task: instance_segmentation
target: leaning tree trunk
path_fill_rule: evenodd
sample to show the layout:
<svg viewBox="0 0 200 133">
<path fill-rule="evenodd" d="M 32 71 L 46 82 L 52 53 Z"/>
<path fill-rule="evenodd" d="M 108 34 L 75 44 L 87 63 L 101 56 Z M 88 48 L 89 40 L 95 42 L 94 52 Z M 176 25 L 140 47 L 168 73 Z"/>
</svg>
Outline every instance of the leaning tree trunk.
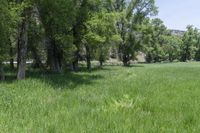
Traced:
<svg viewBox="0 0 200 133">
<path fill-rule="evenodd" d="M 0 79 L 1 81 L 6 79 L 5 78 L 3 67 L 3 65 L 0 61 Z"/>
<path fill-rule="evenodd" d="M 24 17 L 20 26 L 18 41 L 18 67 L 17 78 L 18 80 L 22 80 L 25 79 L 26 75 L 26 59 L 27 53 L 28 37 L 28 18 L 29 10 L 31 9 L 25 9 L 23 12 L 22 16 Z"/>
</svg>

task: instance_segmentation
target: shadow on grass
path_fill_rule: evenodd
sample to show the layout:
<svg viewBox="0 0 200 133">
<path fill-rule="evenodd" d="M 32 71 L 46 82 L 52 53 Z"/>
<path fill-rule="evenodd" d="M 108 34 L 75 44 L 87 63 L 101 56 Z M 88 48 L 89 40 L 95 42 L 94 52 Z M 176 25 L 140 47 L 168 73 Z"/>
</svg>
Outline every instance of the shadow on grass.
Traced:
<svg viewBox="0 0 200 133">
<path fill-rule="evenodd" d="M 84 66 L 80 68 L 79 69 L 77 72 L 77 73 L 82 72 L 87 72 L 85 73 L 90 72 L 88 73 L 94 72 L 103 71 L 107 71 L 111 70 L 111 68 L 107 68 L 105 67 L 106 65 L 102 67 L 96 66 L 98 67 L 94 67 L 90 70 L 88 70 L 86 66 L 85 68 Z"/>
<path fill-rule="evenodd" d="M 139 67 L 137 68 L 144 67 L 146 66 L 139 64 L 135 64 L 133 65 L 126 66 L 124 67 L 131 68 L 136 68 Z"/>
<path fill-rule="evenodd" d="M 83 69 L 82 68 L 80 72 L 67 72 L 60 74 L 53 73 L 36 70 L 30 70 L 26 72 L 27 77 L 26 78 L 27 80 L 32 79 L 36 79 L 43 83 L 44 83 L 54 88 L 55 89 L 75 89 L 77 86 L 82 85 L 91 85 L 96 81 L 104 78 L 103 76 L 99 74 L 91 73 L 87 72 L 87 70 Z M 2 82 L 5 83 L 9 84 L 12 83 L 16 81 L 16 71 L 7 71 L 6 76 L 6 80 Z M 101 70 L 99 69 L 94 69 L 91 71 L 96 71 Z M 102 70 L 106 70 L 108 69 L 100 69 Z"/>
</svg>

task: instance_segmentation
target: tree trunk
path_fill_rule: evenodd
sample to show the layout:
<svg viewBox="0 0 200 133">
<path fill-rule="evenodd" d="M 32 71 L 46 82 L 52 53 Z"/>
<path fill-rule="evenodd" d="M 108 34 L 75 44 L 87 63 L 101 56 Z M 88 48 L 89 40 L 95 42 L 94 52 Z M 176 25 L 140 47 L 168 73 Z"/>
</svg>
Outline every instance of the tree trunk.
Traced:
<svg viewBox="0 0 200 133">
<path fill-rule="evenodd" d="M 88 46 L 86 46 L 86 56 L 87 68 L 90 72 L 91 69 L 91 59 L 90 50 Z"/>
<path fill-rule="evenodd" d="M 60 52 L 59 52 L 57 47 L 54 41 L 51 39 L 49 44 L 48 45 L 48 56 L 47 63 L 50 68 L 51 71 L 56 73 L 60 73 L 62 71 L 61 66 L 61 62 L 62 58 L 61 60 L 62 56 Z"/>
<path fill-rule="evenodd" d="M 87 68 L 90 72 L 91 68 L 91 61 L 90 56 L 87 56 Z"/>
<path fill-rule="evenodd" d="M 5 77 L 3 67 L 3 65 L 0 61 L 0 81 L 6 80 L 5 79 Z"/>
<path fill-rule="evenodd" d="M 124 54 L 123 55 L 123 64 L 124 66 L 128 66 L 129 64 L 128 65 L 129 59 L 128 55 Z"/>
<path fill-rule="evenodd" d="M 78 69 L 79 55 L 79 51 L 77 50 L 74 55 L 74 61 L 72 63 L 72 67 L 73 71 L 77 71 Z"/>
<path fill-rule="evenodd" d="M 80 26 L 83 24 L 78 22 L 77 24 L 73 26 L 73 32 L 74 42 L 73 42 L 75 45 L 77 49 L 74 53 L 74 58 L 72 62 L 73 71 L 77 71 L 78 70 L 78 66 L 79 58 L 80 57 L 79 54 L 80 50 L 80 46 L 82 38 L 82 36 L 80 34 L 80 30 L 81 30 Z"/>
<path fill-rule="evenodd" d="M 20 32 L 18 40 L 18 69 L 17 78 L 18 80 L 22 80 L 25 79 L 26 73 L 26 59 L 27 53 L 28 37 L 28 22 L 29 10 L 31 9 L 25 9 L 23 12 L 22 16 L 24 17 L 21 24 L 19 33 Z"/>
<path fill-rule="evenodd" d="M 10 69 L 13 70 L 14 68 L 14 62 L 13 55 L 14 57 L 12 45 L 10 48 Z"/>
<path fill-rule="evenodd" d="M 101 60 L 98 62 L 100 63 L 100 67 L 103 67 L 103 61 Z"/>
<path fill-rule="evenodd" d="M 172 62 L 173 62 L 173 58 L 172 54 L 169 54 L 169 61 Z"/>
<path fill-rule="evenodd" d="M 37 49 L 34 47 L 31 48 L 31 49 L 33 56 L 34 59 L 33 68 L 40 68 L 44 70 L 45 70 L 45 68 L 37 52 Z"/>
</svg>

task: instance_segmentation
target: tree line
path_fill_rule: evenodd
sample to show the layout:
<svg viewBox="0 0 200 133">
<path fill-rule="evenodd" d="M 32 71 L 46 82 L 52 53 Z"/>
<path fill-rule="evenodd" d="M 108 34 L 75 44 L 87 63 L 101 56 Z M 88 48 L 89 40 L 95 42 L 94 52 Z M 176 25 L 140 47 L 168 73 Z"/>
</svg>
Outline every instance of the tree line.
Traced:
<svg viewBox="0 0 200 133">
<path fill-rule="evenodd" d="M 87 65 L 87 69 L 91 70 L 91 60 L 98 60 L 101 67 L 102 67 L 104 62 L 110 58 L 115 58 L 123 62 L 124 66 L 128 66 L 131 60 L 135 60 L 139 51 L 146 55 L 146 61 L 149 63 L 167 61 L 173 62 L 174 61 L 200 60 L 200 34 L 197 28 L 192 26 L 188 26 L 186 31 L 183 36 L 175 35 L 169 30 L 166 27 L 159 18 L 150 19 L 158 13 L 158 9 L 155 4 L 154 0 L 83 0 L 3 0 L 0 4 L 0 79 L 5 80 L 4 67 L 4 62 L 9 60 L 11 70 L 15 68 L 14 61 L 17 61 L 17 79 L 20 80 L 25 79 L 26 75 L 26 64 L 27 60 L 33 60 L 32 67 L 59 73 L 66 68 L 70 68 L 74 71 L 78 71 L 80 61 L 85 61 Z"/>
</svg>

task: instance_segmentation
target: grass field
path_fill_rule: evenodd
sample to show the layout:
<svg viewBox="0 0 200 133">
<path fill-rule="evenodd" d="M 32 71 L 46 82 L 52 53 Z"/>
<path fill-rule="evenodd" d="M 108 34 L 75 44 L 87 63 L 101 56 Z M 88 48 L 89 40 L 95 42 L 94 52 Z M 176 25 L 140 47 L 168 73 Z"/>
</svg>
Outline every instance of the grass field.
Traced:
<svg viewBox="0 0 200 133">
<path fill-rule="evenodd" d="M 24 81 L 18 81 L 12 80 L 13 73 L 9 72 L 8 80 L 0 83 L 0 132 L 5 133 L 93 133 L 179 133 L 200 133 L 200 63 L 175 63 L 173 64 L 167 64 L 137 65 L 128 68 L 119 66 L 107 66 L 102 70 L 95 70 L 90 73 L 84 71 L 77 73 L 68 73 L 60 75 L 44 74 L 40 72 L 29 72 L 29 77 Z"/>
</svg>

